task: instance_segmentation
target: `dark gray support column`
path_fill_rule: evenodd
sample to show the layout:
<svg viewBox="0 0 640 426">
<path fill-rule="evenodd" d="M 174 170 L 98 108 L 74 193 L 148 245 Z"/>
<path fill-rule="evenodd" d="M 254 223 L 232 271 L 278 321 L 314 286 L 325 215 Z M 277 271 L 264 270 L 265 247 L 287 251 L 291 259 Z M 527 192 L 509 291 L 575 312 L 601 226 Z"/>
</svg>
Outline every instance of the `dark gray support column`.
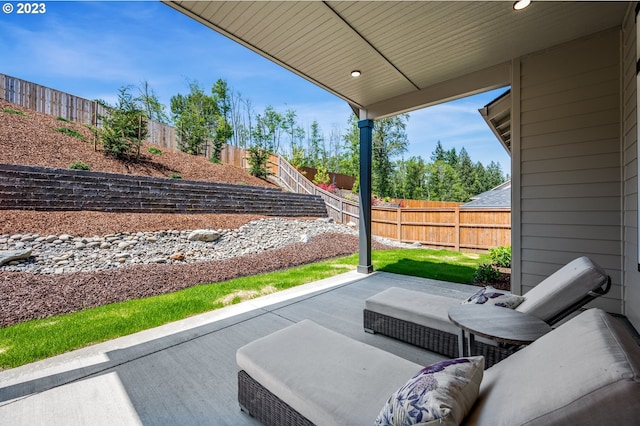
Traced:
<svg viewBox="0 0 640 426">
<path fill-rule="evenodd" d="M 360 130 L 360 175 L 359 198 L 360 206 L 359 229 L 359 263 L 357 269 L 358 272 L 367 274 L 373 272 L 371 249 L 371 179 L 372 157 L 372 133 L 375 121 L 366 119 L 358 121 L 358 126 Z"/>
</svg>

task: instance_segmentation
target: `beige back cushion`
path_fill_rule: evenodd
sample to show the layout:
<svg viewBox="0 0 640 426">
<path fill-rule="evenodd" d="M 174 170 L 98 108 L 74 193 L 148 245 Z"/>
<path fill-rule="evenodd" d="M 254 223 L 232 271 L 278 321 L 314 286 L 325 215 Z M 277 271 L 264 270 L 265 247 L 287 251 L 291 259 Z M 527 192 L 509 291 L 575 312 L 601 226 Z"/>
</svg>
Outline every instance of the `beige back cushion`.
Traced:
<svg viewBox="0 0 640 426">
<path fill-rule="evenodd" d="M 511 426 L 528 425 L 636 425 L 640 419 L 640 347 L 622 323 L 599 309 L 593 308 L 586 311 L 504 360 L 485 371 L 478 400 L 463 425 Z"/>
<path fill-rule="evenodd" d="M 607 274 L 588 258 L 583 256 L 572 261 L 551 275 L 525 294 L 525 300 L 515 310 L 533 315 L 545 321 L 549 320 L 563 310 L 586 296 L 588 292 L 600 288 L 607 280 Z"/>
</svg>

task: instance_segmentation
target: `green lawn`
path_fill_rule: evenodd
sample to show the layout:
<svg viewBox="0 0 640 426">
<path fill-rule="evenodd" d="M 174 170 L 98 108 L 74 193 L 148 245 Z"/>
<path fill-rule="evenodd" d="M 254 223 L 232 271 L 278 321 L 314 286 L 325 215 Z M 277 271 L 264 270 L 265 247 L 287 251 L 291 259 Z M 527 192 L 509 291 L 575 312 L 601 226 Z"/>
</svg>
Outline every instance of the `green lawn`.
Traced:
<svg viewBox="0 0 640 426">
<path fill-rule="evenodd" d="M 266 294 L 337 275 L 354 269 L 358 262 L 358 254 L 270 273 L 236 279 L 220 283 L 200 285 L 169 294 L 107 305 L 78 312 L 30 321 L 0 329 L 0 369 L 11 368 L 89 345 L 137 332 Z M 472 282 L 474 269 L 481 263 L 490 261 L 488 255 L 461 253 L 442 250 L 411 249 L 397 250 L 373 251 L 372 262 L 376 270 L 461 283 Z"/>
</svg>

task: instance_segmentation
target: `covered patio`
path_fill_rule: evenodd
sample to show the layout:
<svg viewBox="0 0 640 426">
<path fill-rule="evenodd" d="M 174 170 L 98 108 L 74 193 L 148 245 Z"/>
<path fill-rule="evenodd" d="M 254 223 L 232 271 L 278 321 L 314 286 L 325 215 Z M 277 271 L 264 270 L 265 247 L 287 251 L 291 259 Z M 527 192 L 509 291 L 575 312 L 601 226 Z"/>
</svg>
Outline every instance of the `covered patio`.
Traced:
<svg viewBox="0 0 640 426">
<path fill-rule="evenodd" d="M 392 1 L 356 1 L 216 2 L 170 1 L 166 4 L 346 101 L 360 120 L 360 272 L 371 272 L 371 138 L 375 120 L 502 87 L 511 89 L 503 109 L 510 111 L 509 134 L 504 135 L 511 151 L 512 201 L 512 291 L 521 295 L 572 259 L 586 255 L 606 270 L 614 282 L 611 292 L 592 305 L 627 317 L 640 329 L 640 280 L 638 250 L 638 176 L 636 63 L 638 59 L 637 46 L 636 2 L 533 1 L 526 9 L 515 10 L 513 1 Z"/>
<path fill-rule="evenodd" d="M 247 343 L 304 319 L 309 319 L 338 332 L 420 364 L 428 365 L 443 359 L 444 357 L 381 335 L 364 333 L 362 315 L 365 299 L 392 286 L 454 297 L 464 298 L 474 293 L 477 287 L 379 272 L 367 275 L 352 272 L 340 276 L 273 294 L 157 328 L 75 351 L 36 363 L 0 372 L 0 416 L 3 424 L 20 425 L 136 425 L 248 425 L 259 423 L 240 411 L 237 400 L 237 366 L 235 360 L 236 350 Z"/>
<path fill-rule="evenodd" d="M 371 137 L 374 120 L 500 87 L 510 87 L 512 174 L 512 291 L 521 295 L 575 257 L 588 255 L 612 277 L 612 291 L 592 304 L 614 314 L 623 314 L 640 330 L 640 278 L 638 252 L 638 182 L 635 2 L 535 2 L 523 11 L 513 11 L 513 1 L 459 2 L 174 2 L 166 4 L 246 46 L 348 102 L 361 121 L 361 215 L 359 272 L 266 297 L 27 366 L 0 373 L 0 417 L 12 424 L 251 424 L 255 422 L 238 409 L 235 351 L 248 342 L 306 318 L 338 332 L 426 366 L 443 357 L 382 336 L 363 333 L 362 312 L 365 299 L 392 286 L 464 298 L 474 292 L 474 287 L 374 272 L 371 261 L 370 205 Z"/>
</svg>

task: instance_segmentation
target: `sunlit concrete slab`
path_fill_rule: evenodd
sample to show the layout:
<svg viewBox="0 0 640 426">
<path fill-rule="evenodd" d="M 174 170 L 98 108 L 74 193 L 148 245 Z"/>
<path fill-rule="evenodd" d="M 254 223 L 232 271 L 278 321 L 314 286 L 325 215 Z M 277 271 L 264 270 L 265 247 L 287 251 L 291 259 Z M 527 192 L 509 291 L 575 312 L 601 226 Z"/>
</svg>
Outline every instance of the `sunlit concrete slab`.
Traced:
<svg viewBox="0 0 640 426">
<path fill-rule="evenodd" d="M 98 426 L 123 425 L 142 425 L 134 407 L 128 397 L 127 392 L 120 381 L 117 373 L 113 372 L 107 374 L 71 383 L 64 386 L 54 388 L 44 393 L 37 393 L 29 397 L 15 400 L 2 407 L 2 424 L 18 426 L 39 425 L 63 426 L 88 425 Z"/>
</svg>

